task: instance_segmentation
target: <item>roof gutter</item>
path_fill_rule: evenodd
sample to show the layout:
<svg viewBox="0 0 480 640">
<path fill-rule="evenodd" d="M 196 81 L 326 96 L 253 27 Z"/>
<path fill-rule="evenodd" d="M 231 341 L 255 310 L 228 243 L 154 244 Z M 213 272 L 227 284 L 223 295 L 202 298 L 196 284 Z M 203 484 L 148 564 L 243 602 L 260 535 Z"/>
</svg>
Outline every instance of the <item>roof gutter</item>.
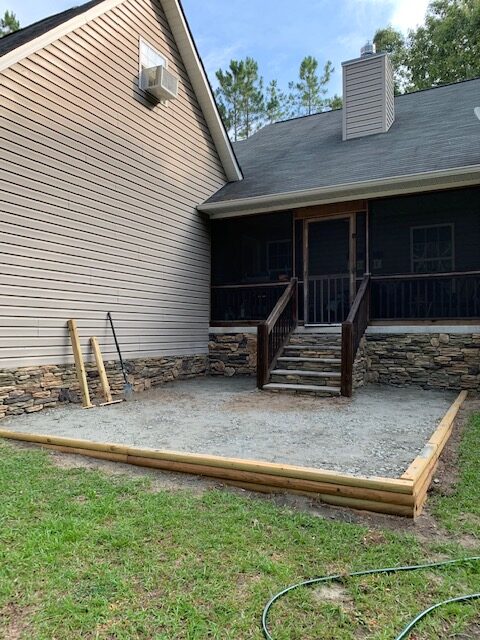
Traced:
<svg viewBox="0 0 480 640">
<path fill-rule="evenodd" d="M 196 207 L 198 210 L 207 213 L 212 219 L 216 219 L 270 212 L 302 207 L 360 199 L 375 198 L 467 186 L 480 184 L 480 164 L 439 171 L 410 174 L 388 178 L 349 183 L 339 185 L 261 196 L 217 202 L 206 202 Z"/>
</svg>

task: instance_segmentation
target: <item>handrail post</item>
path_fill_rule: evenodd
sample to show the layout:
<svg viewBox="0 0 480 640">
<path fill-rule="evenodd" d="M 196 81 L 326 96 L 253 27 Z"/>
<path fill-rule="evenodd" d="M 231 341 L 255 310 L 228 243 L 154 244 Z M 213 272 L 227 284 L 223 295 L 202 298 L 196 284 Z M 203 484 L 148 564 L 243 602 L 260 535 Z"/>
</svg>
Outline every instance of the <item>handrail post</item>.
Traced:
<svg viewBox="0 0 480 640">
<path fill-rule="evenodd" d="M 347 320 L 346 322 L 342 323 L 342 338 L 341 342 L 342 346 L 341 355 L 341 396 L 351 397 L 353 390 L 353 324 Z"/>
<path fill-rule="evenodd" d="M 268 327 L 266 322 L 263 322 L 257 326 L 257 388 L 262 389 L 267 380 L 268 374 L 268 361 L 269 353 L 268 355 L 269 345 L 269 336 Z"/>
<path fill-rule="evenodd" d="M 292 318 L 295 328 L 298 324 L 298 279 L 294 277 L 294 290 L 293 297 L 292 314 Z"/>
</svg>

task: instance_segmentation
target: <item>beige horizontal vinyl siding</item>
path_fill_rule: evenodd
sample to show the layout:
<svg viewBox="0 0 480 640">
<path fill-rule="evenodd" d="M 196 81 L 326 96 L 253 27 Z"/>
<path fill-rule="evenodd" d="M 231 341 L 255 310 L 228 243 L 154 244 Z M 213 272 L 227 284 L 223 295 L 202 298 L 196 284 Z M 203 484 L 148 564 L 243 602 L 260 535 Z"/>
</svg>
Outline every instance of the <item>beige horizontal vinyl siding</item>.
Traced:
<svg viewBox="0 0 480 640">
<path fill-rule="evenodd" d="M 384 72 L 385 62 L 384 57 L 366 57 L 352 64 L 344 66 L 344 135 L 348 139 L 381 132 L 385 130 L 385 98 L 384 94 L 385 78 Z"/>
<path fill-rule="evenodd" d="M 126 0 L 122 4 L 0 73 L 0 368 L 72 362 L 66 320 L 77 318 L 85 356 L 91 357 L 87 338 L 97 335 L 106 360 L 117 357 L 105 313 L 112 312 L 125 358 L 206 353 L 208 342 L 210 252 L 207 224 L 194 208 L 225 184 L 224 172 L 160 4 L 146 0 Z M 167 58 L 169 70 L 179 78 L 179 98 L 165 105 L 154 105 L 138 87 L 138 44 L 140 35 Z"/>
</svg>

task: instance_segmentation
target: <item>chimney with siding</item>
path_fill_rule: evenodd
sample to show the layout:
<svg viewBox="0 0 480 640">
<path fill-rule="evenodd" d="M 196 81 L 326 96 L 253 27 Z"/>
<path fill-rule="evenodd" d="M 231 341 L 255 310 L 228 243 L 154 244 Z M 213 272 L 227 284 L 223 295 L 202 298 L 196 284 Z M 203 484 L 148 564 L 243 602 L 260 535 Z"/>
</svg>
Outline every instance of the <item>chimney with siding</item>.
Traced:
<svg viewBox="0 0 480 640">
<path fill-rule="evenodd" d="M 386 53 L 376 53 L 374 45 L 369 43 L 362 48 L 360 57 L 343 63 L 343 140 L 347 140 L 375 134 L 387 132 L 394 121 L 394 83 L 393 70 L 389 57 Z"/>
</svg>

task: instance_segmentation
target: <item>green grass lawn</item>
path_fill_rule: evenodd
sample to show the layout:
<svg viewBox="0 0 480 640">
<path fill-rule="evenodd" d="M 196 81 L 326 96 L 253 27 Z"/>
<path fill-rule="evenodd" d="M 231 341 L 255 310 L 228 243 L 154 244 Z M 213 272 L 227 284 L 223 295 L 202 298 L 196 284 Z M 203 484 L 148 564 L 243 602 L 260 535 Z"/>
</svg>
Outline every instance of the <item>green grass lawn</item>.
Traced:
<svg viewBox="0 0 480 640">
<path fill-rule="evenodd" d="M 450 531 L 478 537 L 478 548 L 464 549 L 454 537 L 429 542 L 410 535 L 324 519 L 275 506 L 272 501 L 219 490 L 196 494 L 185 491 L 154 492 L 147 481 L 115 477 L 82 469 L 65 470 L 53 466 L 47 453 L 0 443 L 0 638 L 35 640 L 105 639 L 261 639 L 259 620 L 264 605 L 271 595 L 292 582 L 324 574 L 480 554 L 480 497 L 478 484 L 480 432 L 480 414 L 469 422 L 461 452 L 461 473 L 455 495 L 433 501 L 438 523 Z M 282 600 L 272 611 L 272 627 L 276 640 L 392 639 L 421 608 L 442 599 L 480 590 L 480 564 L 453 567 L 446 570 L 346 580 L 333 588 L 302 589 Z M 480 615 L 480 602 L 448 606 L 425 621 L 414 637 L 418 639 L 457 638 Z"/>
</svg>

